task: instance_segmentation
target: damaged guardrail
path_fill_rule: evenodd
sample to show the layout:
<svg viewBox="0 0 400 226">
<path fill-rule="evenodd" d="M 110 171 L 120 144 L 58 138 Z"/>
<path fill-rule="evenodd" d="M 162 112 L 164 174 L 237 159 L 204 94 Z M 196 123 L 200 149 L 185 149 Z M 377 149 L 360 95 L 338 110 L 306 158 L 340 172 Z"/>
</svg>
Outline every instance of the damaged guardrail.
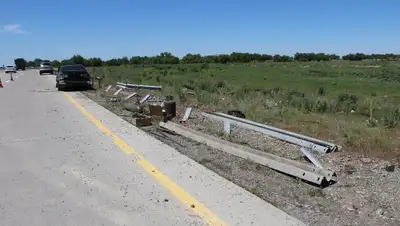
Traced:
<svg viewBox="0 0 400 226">
<path fill-rule="evenodd" d="M 156 90 L 161 90 L 162 88 L 162 86 L 145 85 L 135 84 L 128 84 L 117 82 L 116 84 L 120 86 L 123 86 L 127 88 L 143 89 Z"/>
<path fill-rule="evenodd" d="M 278 139 L 310 149 L 316 151 L 323 153 L 333 152 L 341 149 L 341 146 L 331 143 L 306 136 L 274 127 L 266 125 L 252 121 L 241 118 L 236 117 L 222 113 L 207 113 L 203 112 L 202 116 L 215 120 L 224 122 L 224 129 L 226 133 L 230 133 L 230 124 L 256 131 Z"/>
<path fill-rule="evenodd" d="M 288 174 L 319 185 L 325 185 L 336 180 L 336 174 L 332 170 L 316 167 L 284 158 L 268 153 L 257 150 L 226 141 L 220 139 L 183 126 L 172 122 L 160 122 L 159 126 L 180 135 L 201 143 L 204 143 L 209 146 L 223 151 L 241 158 L 247 159 L 261 165 L 266 166 L 275 170 Z"/>
</svg>

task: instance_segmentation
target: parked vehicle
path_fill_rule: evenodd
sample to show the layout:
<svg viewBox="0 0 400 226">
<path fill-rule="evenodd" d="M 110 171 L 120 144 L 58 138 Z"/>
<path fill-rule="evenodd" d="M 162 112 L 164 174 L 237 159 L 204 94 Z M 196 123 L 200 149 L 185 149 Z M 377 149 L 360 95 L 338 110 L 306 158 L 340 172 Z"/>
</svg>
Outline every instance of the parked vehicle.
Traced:
<svg viewBox="0 0 400 226">
<path fill-rule="evenodd" d="M 54 72 L 53 68 L 50 63 L 51 62 L 41 62 L 39 69 L 39 72 L 41 76 L 43 73 L 47 73 L 54 74 Z"/>
<path fill-rule="evenodd" d="M 5 67 L 5 73 L 16 73 L 17 72 L 15 66 L 13 66 L 9 65 Z"/>
<path fill-rule="evenodd" d="M 74 64 L 72 65 L 64 65 L 60 67 L 56 78 L 56 87 L 57 87 L 59 91 L 61 91 L 67 88 L 84 88 L 89 89 L 93 86 L 91 77 L 84 66 L 80 64 Z"/>
<path fill-rule="evenodd" d="M 25 70 L 26 66 L 26 61 L 22 58 L 18 58 L 14 60 L 14 61 L 16 68 L 17 72 L 19 70 Z"/>
</svg>

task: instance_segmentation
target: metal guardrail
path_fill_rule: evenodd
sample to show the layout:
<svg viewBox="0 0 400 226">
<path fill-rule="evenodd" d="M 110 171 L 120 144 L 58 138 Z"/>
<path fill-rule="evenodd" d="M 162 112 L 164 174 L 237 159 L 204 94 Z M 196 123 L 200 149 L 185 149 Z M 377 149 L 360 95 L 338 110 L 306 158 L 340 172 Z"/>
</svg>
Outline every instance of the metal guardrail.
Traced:
<svg viewBox="0 0 400 226">
<path fill-rule="evenodd" d="M 129 88 L 143 89 L 158 90 L 162 89 L 162 86 L 145 85 L 133 84 L 128 84 L 117 82 L 116 84 L 120 86 L 123 86 Z"/>
<path fill-rule="evenodd" d="M 134 86 L 139 86 L 143 88 L 144 89 L 155 89 L 153 88 L 157 86 L 144 85 L 126 84 L 117 82 L 115 87 L 116 87 L 119 89 L 112 95 L 115 96 L 121 93 L 122 90 L 127 89 L 141 89 L 139 88 L 131 88 Z M 163 102 L 167 100 L 167 98 L 162 98 L 154 97 L 150 94 L 146 94 L 139 102 L 141 104 L 143 104 L 145 102 Z M 123 99 L 126 100 L 127 100 L 134 96 L 138 95 L 137 94 L 135 91 Z M 105 91 L 108 92 L 112 87 L 112 85 L 109 85 L 106 89 Z"/>
<path fill-rule="evenodd" d="M 204 143 L 209 146 L 241 158 L 247 159 L 261 165 L 263 165 L 276 170 L 302 179 L 316 184 L 321 185 L 328 183 L 337 179 L 334 171 L 327 169 L 316 167 L 280 157 L 275 155 L 257 150 L 237 144 L 226 141 L 220 139 L 200 132 L 175 123 L 169 122 L 165 123 L 160 121 L 159 126 L 174 132 L 180 135 L 199 142 Z"/>
<path fill-rule="evenodd" d="M 341 147 L 332 143 L 320 140 L 314 138 L 291 132 L 274 127 L 248 120 L 236 117 L 222 113 L 207 113 L 203 112 L 202 115 L 205 117 L 219 121 L 224 121 L 224 128 L 230 130 L 230 124 L 256 131 L 278 139 L 283 140 L 290 143 L 298 145 L 301 147 L 307 148 L 319 152 L 324 153 L 333 152 L 341 149 Z"/>
</svg>

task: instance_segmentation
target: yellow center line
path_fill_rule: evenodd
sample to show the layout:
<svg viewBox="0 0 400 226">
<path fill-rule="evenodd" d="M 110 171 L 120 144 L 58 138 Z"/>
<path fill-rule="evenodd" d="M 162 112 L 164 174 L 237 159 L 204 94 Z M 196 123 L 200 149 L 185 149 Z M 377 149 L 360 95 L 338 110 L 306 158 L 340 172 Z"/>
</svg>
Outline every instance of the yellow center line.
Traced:
<svg viewBox="0 0 400 226">
<path fill-rule="evenodd" d="M 70 94 L 64 93 L 65 97 L 78 109 L 93 123 L 105 134 L 111 137 L 115 145 L 119 147 L 123 151 L 127 154 L 135 155 L 139 159 L 135 162 L 140 166 L 149 174 L 161 185 L 166 189 L 181 202 L 184 206 L 192 211 L 197 215 L 203 219 L 208 225 L 217 226 L 227 225 L 195 198 L 185 191 L 171 180 L 170 178 L 165 175 L 144 158 L 141 154 L 137 152 L 125 142 L 107 128 L 89 112 L 74 99 Z"/>
</svg>

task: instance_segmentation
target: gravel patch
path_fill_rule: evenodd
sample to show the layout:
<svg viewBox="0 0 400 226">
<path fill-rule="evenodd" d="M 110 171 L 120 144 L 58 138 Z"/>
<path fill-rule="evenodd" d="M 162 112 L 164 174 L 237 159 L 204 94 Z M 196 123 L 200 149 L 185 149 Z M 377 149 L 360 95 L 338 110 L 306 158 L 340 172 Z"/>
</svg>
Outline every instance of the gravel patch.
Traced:
<svg viewBox="0 0 400 226">
<path fill-rule="evenodd" d="M 398 199 L 400 195 L 400 171 L 398 163 L 392 163 L 378 159 L 368 158 L 344 151 L 330 154 L 317 155 L 322 163 L 336 171 L 338 178 L 338 183 L 322 189 L 290 176 L 284 175 L 271 169 L 237 157 L 180 136 L 169 133 L 153 125 L 142 129 L 151 135 L 167 144 L 234 183 L 242 187 L 293 216 L 310 225 L 332 226 L 341 225 L 365 225 L 369 226 L 382 225 L 400 225 L 400 203 Z M 294 145 L 268 137 L 260 133 L 240 128 L 233 127 L 231 136 L 222 136 L 222 124 L 202 117 L 199 110 L 194 109 L 190 118 L 186 124 L 187 127 L 234 142 L 283 157 L 303 162 L 307 162 L 302 155 L 298 146 Z M 121 109 L 121 103 L 112 103 L 99 92 L 84 92 L 84 94 L 131 123 L 131 113 Z M 173 120 L 177 122 L 182 118 L 185 106 L 177 106 L 177 117 Z"/>
</svg>

